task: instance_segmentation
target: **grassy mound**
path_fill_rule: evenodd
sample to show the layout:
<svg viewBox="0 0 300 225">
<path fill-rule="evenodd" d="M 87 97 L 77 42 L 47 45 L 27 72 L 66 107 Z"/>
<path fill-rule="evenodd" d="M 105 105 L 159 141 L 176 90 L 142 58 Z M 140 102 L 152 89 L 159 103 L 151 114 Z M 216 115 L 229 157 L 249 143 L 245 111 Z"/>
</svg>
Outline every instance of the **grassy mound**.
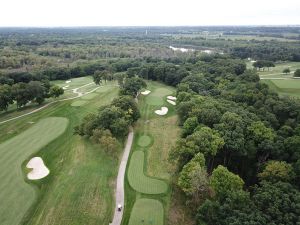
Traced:
<svg viewBox="0 0 300 225">
<path fill-rule="evenodd" d="M 133 189 L 139 192 L 147 194 L 159 194 L 164 193 L 167 191 L 168 187 L 167 183 L 161 180 L 145 176 L 144 172 L 144 162 L 145 160 L 143 151 L 137 151 L 132 154 L 129 166 L 128 173 L 128 179 L 129 183 Z"/>
<path fill-rule="evenodd" d="M 21 165 L 28 157 L 36 152 L 61 135 L 65 130 L 68 124 L 68 120 L 66 118 L 58 117 L 50 117 L 42 120 L 20 134 L 4 142 L 0 146 L 0 176 L 1 180 L 0 185 L 0 193 L 1 205 L 8 207 L 0 207 L 0 217 L 3 224 L 19 224 L 23 216 L 35 200 L 35 191 L 29 184 L 24 181 L 24 176 L 21 169 Z"/>
<path fill-rule="evenodd" d="M 143 224 L 148 225 L 163 225 L 164 223 L 164 210 L 161 202 L 157 200 L 151 199 L 138 199 L 135 203 L 130 217 L 129 224 L 130 225 L 139 225 Z"/>
<path fill-rule="evenodd" d="M 87 101 L 83 100 L 79 100 L 75 101 L 70 105 L 74 107 L 78 107 L 83 105 L 87 103 Z"/>
<path fill-rule="evenodd" d="M 142 147 L 146 147 L 150 145 L 152 141 L 152 138 L 150 136 L 144 135 L 142 136 L 140 136 L 138 140 L 138 145 Z"/>
</svg>

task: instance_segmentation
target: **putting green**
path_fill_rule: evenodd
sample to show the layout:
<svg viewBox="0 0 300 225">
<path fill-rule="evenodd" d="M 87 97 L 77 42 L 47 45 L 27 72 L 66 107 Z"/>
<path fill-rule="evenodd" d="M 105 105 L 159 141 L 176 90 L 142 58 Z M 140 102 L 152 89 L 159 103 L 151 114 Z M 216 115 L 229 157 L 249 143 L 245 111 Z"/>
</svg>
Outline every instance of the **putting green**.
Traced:
<svg viewBox="0 0 300 225">
<path fill-rule="evenodd" d="M 169 95 L 173 93 L 172 91 L 166 88 L 158 88 L 154 90 L 151 94 L 152 96 L 156 96 L 163 97 L 167 95 Z"/>
<path fill-rule="evenodd" d="M 83 105 L 87 103 L 87 101 L 83 100 L 79 100 L 75 101 L 70 105 L 74 107 L 78 107 Z"/>
<path fill-rule="evenodd" d="M 31 155 L 40 150 L 49 143 L 61 135 L 65 130 L 68 124 L 68 119 L 59 117 L 48 117 L 50 118 L 42 119 L 31 127 L 20 134 L 0 144 L 0 190 L 0 200 L 2 207 L 0 207 L 0 212 L 1 224 L 10 225 L 19 224 L 26 212 L 34 201 L 36 196 L 34 188 L 24 181 L 24 176 L 21 167 L 22 163 Z"/>
<path fill-rule="evenodd" d="M 97 96 L 97 94 L 95 93 L 91 93 L 86 95 L 85 95 L 81 97 L 81 99 L 88 100 L 90 100 Z"/>
<path fill-rule="evenodd" d="M 155 105 L 155 106 L 159 105 L 163 105 L 164 103 L 163 97 L 168 96 L 166 95 L 171 95 L 173 92 L 170 90 L 166 88 L 158 88 L 153 91 L 147 96 L 146 97 L 146 103 L 150 105 Z"/>
<path fill-rule="evenodd" d="M 144 163 L 145 159 L 144 152 L 142 151 L 137 151 L 132 154 L 129 166 L 128 173 L 128 179 L 129 183 L 133 189 L 139 192 L 149 194 L 161 194 L 166 192 L 168 188 L 168 187 L 167 183 L 161 180 L 145 176 L 144 171 Z"/>
<path fill-rule="evenodd" d="M 152 96 L 153 95 L 148 95 L 146 98 L 146 103 L 150 105 L 156 105 L 154 106 L 159 105 L 163 105 L 164 101 L 163 101 L 162 97 Z"/>
<path fill-rule="evenodd" d="M 138 199 L 135 203 L 132 210 L 129 221 L 128 225 L 144 225 L 142 224 L 149 225 L 163 225 L 164 223 L 164 211 L 162 203 L 160 201 L 152 199 Z"/>
<path fill-rule="evenodd" d="M 140 136 L 138 140 L 138 145 L 142 147 L 146 147 L 150 145 L 151 144 L 152 138 L 146 135 L 142 135 L 144 136 Z"/>
</svg>

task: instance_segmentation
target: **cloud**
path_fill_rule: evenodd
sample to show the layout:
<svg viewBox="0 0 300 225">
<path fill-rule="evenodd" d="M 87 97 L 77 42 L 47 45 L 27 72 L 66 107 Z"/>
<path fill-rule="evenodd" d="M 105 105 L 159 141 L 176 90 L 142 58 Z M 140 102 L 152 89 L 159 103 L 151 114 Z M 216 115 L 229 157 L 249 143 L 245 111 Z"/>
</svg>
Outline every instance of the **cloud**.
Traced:
<svg viewBox="0 0 300 225">
<path fill-rule="evenodd" d="M 11 0 L 3 0 L 1 3 L 0 26 L 123 26 L 136 25 L 140 26 L 159 25 L 261 25 L 269 25 L 300 24 L 300 0 L 271 1 L 255 0 L 241 1 L 243 0 L 210 0 L 208 1 L 194 0 L 109 0 Z"/>
</svg>

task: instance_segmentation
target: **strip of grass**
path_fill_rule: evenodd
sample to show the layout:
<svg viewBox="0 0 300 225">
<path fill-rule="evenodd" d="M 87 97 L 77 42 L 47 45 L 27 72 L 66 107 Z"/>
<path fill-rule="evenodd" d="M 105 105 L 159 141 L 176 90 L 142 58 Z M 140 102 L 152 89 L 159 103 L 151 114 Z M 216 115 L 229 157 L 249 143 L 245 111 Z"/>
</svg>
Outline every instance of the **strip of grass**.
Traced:
<svg viewBox="0 0 300 225">
<path fill-rule="evenodd" d="M 130 184 L 132 188 L 139 192 L 147 194 L 160 194 L 165 193 L 168 189 L 168 185 L 164 181 L 153 178 L 148 177 L 144 175 L 144 166 L 145 156 L 143 151 L 135 151 L 131 157 L 131 158 L 128 170 L 128 179 Z"/>
<path fill-rule="evenodd" d="M 163 206 L 160 201 L 151 199 L 145 199 L 143 198 L 136 201 L 133 207 L 133 210 L 131 216 L 130 215 L 129 225 L 144 225 L 142 224 L 149 225 L 163 225 L 164 223 L 164 213 Z"/>
<path fill-rule="evenodd" d="M 131 158 L 136 154 L 134 153 L 144 151 L 144 166 L 143 170 L 149 175 L 157 180 L 163 181 L 162 180 L 169 184 L 173 168 L 167 160 L 168 153 L 175 142 L 178 134 L 177 119 L 174 106 L 168 106 L 169 110 L 168 114 L 162 117 L 155 114 L 154 112 L 157 106 L 147 103 L 147 99 L 150 95 L 146 96 L 141 95 L 139 98 L 139 108 L 141 112 L 141 117 L 134 128 L 135 132 L 135 137 L 131 154 Z M 167 192 L 159 194 L 146 194 L 138 192 L 132 188 L 129 181 L 130 165 L 130 161 L 126 172 L 125 191 L 126 189 L 124 214 L 122 224 L 125 225 L 129 224 L 130 215 L 136 213 L 134 204 L 141 199 L 159 200 L 163 207 L 161 211 L 163 212 L 164 222 L 163 224 L 167 224 L 170 202 L 171 192 L 171 188 L 168 187 Z M 174 95 L 176 89 L 157 82 L 147 81 L 147 89 L 152 91 L 156 97 L 160 98 L 163 104 L 168 104 L 165 100 L 166 95 Z M 139 144 L 140 140 L 144 135 L 150 136 L 152 139 L 151 145 L 144 147 Z M 140 211 L 137 213 L 141 213 L 140 217 L 148 217 Z M 170 133 L 169 137 L 166 135 Z"/>
<path fill-rule="evenodd" d="M 49 143 L 61 135 L 66 129 L 68 122 L 67 118 L 51 117 L 42 120 L 33 126 L 17 136 L 8 140 L 0 145 L 0 181 L 1 179 L 0 188 L 1 191 L 0 196 L 1 202 L 0 213 L 1 223 L 9 225 L 10 224 L 19 224 L 25 213 L 34 201 L 35 197 L 35 191 L 31 186 L 24 182 L 21 166 L 23 161 L 33 154 L 40 150 Z"/>
</svg>

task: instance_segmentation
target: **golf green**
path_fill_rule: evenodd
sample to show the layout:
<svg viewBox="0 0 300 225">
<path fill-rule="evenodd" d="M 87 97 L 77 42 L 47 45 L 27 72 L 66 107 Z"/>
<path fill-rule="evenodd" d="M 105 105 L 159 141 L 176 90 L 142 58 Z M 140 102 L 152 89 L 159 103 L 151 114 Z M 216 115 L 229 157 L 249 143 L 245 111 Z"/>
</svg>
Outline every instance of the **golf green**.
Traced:
<svg viewBox="0 0 300 225">
<path fill-rule="evenodd" d="M 144 225 L 142 224 L 149 225 L 163 225 L 164 223 L 164 211 L 162 203 L 160 201 L 152 199 L 147 199 L 141 198 L 143 199 L 138 199 L 135 203 L 132 210 L 129 221 L 128 225 Z"/>
<path fill-rule="evenodd" d="M 164 193 L 168 190 L 168 186 L 166 182 L 161 180 L 149 177 L 144 174 L 144 166 L 145 156 L 143 151 L 136 151 L 132 154 L 131 158 L 128 171 L 128 181 L 132 188 L 139 192 L 147 194 L 160 194 Z"/>
<path fill-rule="evenodd" d="M 19 224 L 26 212 L 34 202 L 36 196 L 34 188 L 29 184 L 24 181 L 24 176 L 21 167 L 22 163 L 30 156 L 40 150 L 49 143 L 61 135 L 67 127 L 68 123 L 68 119 L 60 117 L 48 117 L 50 118 L 42 119 L 31 127 L 20 134 L 0 144 L 0 180 L 1 178 L 0 187 L 0 193 L 1 205 L 7 207 L 0 207 L 0 212 L 1 224 L 10 225 L 14 225 Z"/>
<path fill-rule="evenodd" d="M 144 135 L 142 136 L 140 136 L 138 140 L 138 145 L 142 147 L 146 147 L 150 145 L 152 141 L 152 138 L 150 136 Z"/>
</svg>

